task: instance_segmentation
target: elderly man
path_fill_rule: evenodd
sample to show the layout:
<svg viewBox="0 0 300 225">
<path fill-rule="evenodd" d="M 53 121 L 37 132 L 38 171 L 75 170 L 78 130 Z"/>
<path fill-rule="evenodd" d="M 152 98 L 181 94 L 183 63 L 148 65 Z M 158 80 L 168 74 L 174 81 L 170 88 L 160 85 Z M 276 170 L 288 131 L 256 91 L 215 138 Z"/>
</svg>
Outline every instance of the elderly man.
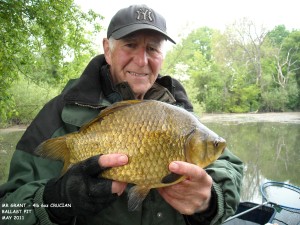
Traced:
<svg viewBox="0 0 300 225">
<path fill-rule="evenodd" d="M 130 184 L 105 179 L 101 177 L 101 172 L 110 167 L 121 166 L 128 163 L 128 157 L 123 154 L 98 155 L 90 158 L 70 168 L 65 174 L 61 176 L 62 162 L 38 157 L 33 153 L 37 146 L 45 140 L 79 130 L 81 126 L 95 117 L 104 108 L 118 101 L 133 99 L 152 99 L 180 106 L 189 111 L 194 110 L 183 87 L 178 81 L 168 76 L 159 75 L 163 60 L 162 46 L 166 40 L 176 43 L 166 34 L 166 23 L 164 18 L 152 9 L 144 5 L 134 5 L 126 8 L 119 10 L 111 20 L 107 33 L 107 37 L 103 41 L 104 55 L 96 56 L 87 66 L 80 78 L 69 82 L 61 94 L 46 104 L 28 128 L 19 142 L 12 159 L 8 182 L 0 187 L 1 204 L 8 207 L 15 204 L 14 210 L 21 210 L 19 215 L 23 224 L 132 224 L 136 225 L 141 224 L 221 224 L 226 218 L 234 213 L 238 204 L 243 167 L 242 162 L 227 149 L 217 161 L 205 169 L 186 162 L 170 162 L 169 171 L 186 176 L 185 180 L 177 184 L 163 188 L 151 190 L 139 211 L 128 211 L 127 195 Z M 13 224 L 21 221 L 9 220 L 1 220 L 1 224 Z"/>
</svg>

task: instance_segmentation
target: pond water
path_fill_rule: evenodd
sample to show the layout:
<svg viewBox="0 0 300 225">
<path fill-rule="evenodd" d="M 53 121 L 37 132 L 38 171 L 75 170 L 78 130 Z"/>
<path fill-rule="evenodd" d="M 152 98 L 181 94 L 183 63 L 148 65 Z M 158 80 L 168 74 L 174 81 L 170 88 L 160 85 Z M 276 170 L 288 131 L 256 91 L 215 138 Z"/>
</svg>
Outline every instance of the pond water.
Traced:
<svg viewBox="0 0 300 225">
<path fill-rule="evenodd" d="M 243 161 L 245 165 L 243 183 L 241 195 L 241 201 L 248 202 L 253 202 L 259 204 L 263 203 L 262 191 L 269 201 L 276 203 L 280 205 L 290 207 L 287 209 L 277 208 L 273 221 L 279 225 L 300 225 L 300 219 L 299 209 L 300 199 L 300 113 L 285 114 L 277 113 L 268 113 L 270 114 L 236 115 L 217 115 L 203 118 L 202 122 L 221 136 L 225 138 L 228 144 L 228 148 L 238 156 Z M 290 185 L 293 189 L 271 187 L 267 190 L 262 189 L 267 183 L 284 183 Z"/>
<path fill-rule="evenodd" d="M 232 120 L 234 116 L 230 116 L 231 120 L 221 119 L 213 119 L 209 120 L 204 118 L 203 123 L 221 136 L 226 139 L 229 149 L 237 155 L 244 163 L 245 167 L 242 192 L 241 197 L 241 201 L 249 201 L 259 203 L 263 202 L 260 191 L 260 185 L 269 180 L 288 183 L 293 185 L 300 186 L 300 124 L 300 114 L 296 114 L 296 119 L 291 122 L 287 121 L 281 122 L 254 120 Z M 8 172 L 9 162 L 16 144 L 25 130 L 11 130 L 9 131 L 1 129 L 0 132 L 0 184 L 4 183 L 7 178 Z M 295 201 L 300 201 L 297 197 Z"/>
<path fill-rule="evenodd" d="M 244 163 L 245 167 L 242 192 L 241 197 L 241 201 L 249 201 L 259 203 L 263 202 L 260 191 L 260 186 L 267 181 L 275 181 L 288 183 L 300 187 L 300 124 L 290 123 L 262 122 L 240 123 L 214 123 L 210 122 L 204 124 L 226 139 L 229 149 L 237 155 Z M 300 201 L 299 198 L 294 201 Z M 284 193 L 278 193 L 284 195 Z"/>
</svg>

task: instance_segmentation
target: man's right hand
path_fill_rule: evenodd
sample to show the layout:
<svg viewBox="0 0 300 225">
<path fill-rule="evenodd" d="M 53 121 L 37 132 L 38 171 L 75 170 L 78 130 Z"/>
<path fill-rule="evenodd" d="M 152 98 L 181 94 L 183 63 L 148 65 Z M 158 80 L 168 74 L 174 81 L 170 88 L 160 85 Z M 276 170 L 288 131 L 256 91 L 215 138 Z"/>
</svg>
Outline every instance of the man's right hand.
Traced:
<svg viewBox="0 0 300 225">
<path fill-rule="evenodd" d="M 45 187 L 43 197 L 44 203 L 54 207 L 48 207 L 47 210 L 51 221 L 55 223 L 67 223 L 75 216 L 95 215 L 103 209 L 110 205 L 113 201 L 117 199 L 117 196 L 122 194 L 126 187 L 126 183 L 119 182 L 101 178 L 101 172 L 111 167 L 115 167 L 124 165 L 128 163 L 128 157 L 123 154 L 110 154 L 106 155 L 98 155 L 87 159 L 71 167 L 63 176 L 49 180 Z M 72 207 L 55 207 L 55 204 L 70 204 Z"/>
</svg>

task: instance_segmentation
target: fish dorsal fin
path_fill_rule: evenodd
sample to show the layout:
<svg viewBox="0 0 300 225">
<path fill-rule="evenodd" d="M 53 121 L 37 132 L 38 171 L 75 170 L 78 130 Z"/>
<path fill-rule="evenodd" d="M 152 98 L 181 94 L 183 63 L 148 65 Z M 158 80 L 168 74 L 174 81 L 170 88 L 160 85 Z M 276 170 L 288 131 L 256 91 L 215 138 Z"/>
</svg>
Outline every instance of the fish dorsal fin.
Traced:
<svg viewBox="0 0 300 225">
<path fill-rule="evenodd" d="M 136 104 L 144 102 L 145 101 L 139 100 L 126 100 L 128 101 L 123 101 L 115 103 L 112 105 L 106 108 L 100 112 L 99 117 L 102 118 L 114 112 L 130 106 Z"/>
<path fill-rule="evenodd" d="M 112 104 L 114 105 L 109 106 L 101 111 L 96 118 L 95 118 L 89 122 L 83 125 L 80 129 L 80 131 L 82 131 L 84 130 L 92 124 L 102 119 L 108 115 L 122 109 L 130 106 L 134 104 L 137 104 L 145 101 L 140 100 L 126 100 L 128 101 L 123 101 Z"/>
</svg>

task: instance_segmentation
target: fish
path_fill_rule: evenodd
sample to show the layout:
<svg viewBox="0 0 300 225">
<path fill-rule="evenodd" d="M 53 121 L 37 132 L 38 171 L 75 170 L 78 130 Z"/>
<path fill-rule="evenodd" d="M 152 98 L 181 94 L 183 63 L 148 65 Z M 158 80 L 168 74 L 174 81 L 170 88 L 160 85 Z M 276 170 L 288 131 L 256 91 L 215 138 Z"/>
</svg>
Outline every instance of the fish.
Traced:
<svg viewBox="0 0 300 225">
<path fill-rule="evenodd" d="M 88 158 L 99 154 L 122 153 L 128 155 L 128 164 L 121 166 L 111 168 L 102 172 L 100 176 L 104 178 L 133 184 L 128 193 L 128 208 L 131 212 L 137 209 L 152 188 L 157 188 L 169 186 L 183 181 L 185 177 L 177 174 L 171 173 L 168 168 L 169 164 L 173 161 L 185 161 L 196 165 L 202 168 L 206 167 L 219 158 L 226 146 L 226 141 L 221 137 L 200 122 L 199 118 L 194 114 L 178 106 L 154 100 L 129 100 L 115 103 L 101 111 L 98 116 L 80 128 L 78 132 L 71 133 L 58 137 L 49 139 L 40 144 L 35 151 L 39 156 L 63 161 L 64 165 L 62 171 L 62 175 L 72 166 Z"/>
</svg>

